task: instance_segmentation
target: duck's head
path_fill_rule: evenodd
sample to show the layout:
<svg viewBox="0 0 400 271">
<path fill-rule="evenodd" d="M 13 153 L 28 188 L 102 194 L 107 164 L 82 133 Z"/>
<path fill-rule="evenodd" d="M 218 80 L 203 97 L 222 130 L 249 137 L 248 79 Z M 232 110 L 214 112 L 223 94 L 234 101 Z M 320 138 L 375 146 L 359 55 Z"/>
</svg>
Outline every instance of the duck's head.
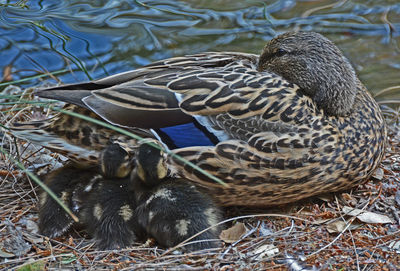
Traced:
<svg viewBox="0 0 400 271">
<path fill-rule="evenodd" d="M 148 186 L 155 186 L 163 179 L 168 176 L 168 169 L 166 159 L 167 159 L 165 154 L 162 150 L 162 145 L 155 140 L 147 140 L 140 143 L 136 155 L 136 173 L 140 180 Z M 154 147 L 158 145 L 158 148 Z"/>
<path fill-rule="evenodd" d="M 131 159 L 128 153 L 118 144 L 114 143 L 109 145 L 100 153 L 99 160 L 100 166 L 100 170 L 103 176 L 107 178 L 123 178 L 128 177 L 132 170 L 133 170 L 134 164 Z"/>
<path fill-rule="evenodd" d="M 337 116 L 345 116 L 349 114 L 352 108 L 357 90 L 358 79 L 351 65 L 338 48 L 329 40 L 320 34 L 313 32 L 288 32 L 278 36 L 268 42 L 264 48 L 259 59 L 258 68 L 259 71 L 271 71 L 281 76 L 290 82 L 294 83 L 299 86 L 304 93 L 312 98 L 319 108 L 324 109 L 328 115 Z"/>
</svg>

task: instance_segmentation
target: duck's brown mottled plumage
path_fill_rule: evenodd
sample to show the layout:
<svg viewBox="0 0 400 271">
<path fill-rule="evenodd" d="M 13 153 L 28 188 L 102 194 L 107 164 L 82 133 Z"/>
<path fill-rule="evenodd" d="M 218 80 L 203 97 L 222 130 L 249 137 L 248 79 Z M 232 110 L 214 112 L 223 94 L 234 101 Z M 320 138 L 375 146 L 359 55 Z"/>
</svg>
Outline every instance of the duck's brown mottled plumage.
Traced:
<svg viewBox="0 0 400 271">
<path fill-rule="evenodd" d="M 128 146 L 133 146 L 137 145 L 137 140 L 112 130 L 99 125 L 67 114 L 58 113 L 49 119 L 34 121 L 27 123 L 14 123 L 12 128 L 18 137 L 25 138 L 32 142 L 43 146 L 51 150 L 64 155 L 76 163 L 77 166 L 85 168 L 99 165 L 99 156 L 104 147 L 111 144 L 118 144 L 128 150 L 133 157 L 135 152 Z M 99 116 L 86 108 L 68 104 L 62 109 L 64 110 L 83 115 L 99 120 Z M 150 138 L 154 135 L 146 129 L 131 128 L 130 131 L 142 137 Z"/>
<path fill-rule="evenodd" d="M 288 32 L 268 42 L 259 58 L 255 55 L 238 53 L 206 53 L 163 60 L 137 70 L 95 81 L 91 83 L 63 86 L 40 91 L 39 96 L 59 99 L 91 110 L 109 122 L 126 127 L 156 128 L 169 125 L 172 120 L 185 123 L 190 115 L 206 123 L 211 130 L 224 133 L 225 138 L 215 146 L 205 147 L 196 146 L 173 150 L 178 154 L 203 168 L 228 183 L 231 188 L 224 188 L 193 169 L 172 158 L 169 162 L 185 177 L 207 188 L 224 205 L 264 206 L 282 204 L 324 192 L 332 192 L 352 187 L 364 181 L 373 173 L 383 156 L 386 139 L 386 129 L 379 107 L 356 76 L 352 67 L 336 46 L 320 34 L 309 32 Z M 167 113 L 176 116 L 169 119 Z"/>
</svg>

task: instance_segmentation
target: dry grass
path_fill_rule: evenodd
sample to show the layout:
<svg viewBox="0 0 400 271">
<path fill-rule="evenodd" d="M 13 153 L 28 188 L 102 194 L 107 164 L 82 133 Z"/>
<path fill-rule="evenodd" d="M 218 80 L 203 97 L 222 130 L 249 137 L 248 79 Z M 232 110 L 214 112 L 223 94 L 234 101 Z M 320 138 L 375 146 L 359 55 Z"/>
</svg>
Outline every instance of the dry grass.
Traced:
<svg viewBox="0 0 400 271">
<path fill-rule="evenodd" d="M 97 270 L 109 269 L 122 270 L 144 269 L 153 270 L 267 270 L 312 270 L 398 270 L 400 263 L 400 132 L 398 125 L 398 111 L 388 109 L 385 113 L 390 123 L 389 144 L 385 158 L 373 179 L 351 191 L 339 194 L 323 196 L 268 210 L 249 210 L 238 208 L 226 210 L 226 217 L 245 223 L 248 232 L 233 244 L 224 243 L 220 249 L 207 251 L 201 253 L 183 254 L 176 249 L 166 250 L 157 248 L 155 244 L 138 244 L 132 248 L 116 251 L 96 251 L 91 240 L 86 238 L 83 232 L 73 230 L 61 238 L 51 240 L 37 233 L 37 195 L 38 187 L 13 163 L 0 154 L 0 212 L 1 216 L 0 235 L 0 267 L 4 269 L 18 269 L 29 263 L 29 269 L 22 270 L 88 269 Z M 16 140 L 2 133 L 1 147 L 20 159 L 26 167 L 38 172 L 51 170 L 59 161 L 60 157 L 52 155 L 47 151 Z M 390 218 L 393 223 L 380 224 L 364 223 L 353 217 L 344 215 L 343 208 L 345 206 L 357 208 L 384 215 Z M 3 125 L 13 118 L 28 118 L 32 116 L 24 111 L 9 111 L 1 116 Z M 228 219 L 227 227 L 232 226 L 232 219 Z"/>
</svg>

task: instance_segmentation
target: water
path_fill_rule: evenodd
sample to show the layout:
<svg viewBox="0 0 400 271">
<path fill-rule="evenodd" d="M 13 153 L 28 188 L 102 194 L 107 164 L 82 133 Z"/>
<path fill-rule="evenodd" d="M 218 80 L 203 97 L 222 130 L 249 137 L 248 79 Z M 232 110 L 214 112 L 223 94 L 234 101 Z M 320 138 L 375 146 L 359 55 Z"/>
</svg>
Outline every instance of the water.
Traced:
<svg viewBox="0 0 400 271">
<path fill-rule="evenodd" d="M 121 0 L 107 1 L 53 1 L 49 0 L 17 1 L 0 1 L 0 70 L 5 75 L 9 75 L 8 80 L 16 80 L 48 72 L 63 71 L 56 76 L 64 83 L 90 80 L 136 68 L 159 59 L 204 51 L 237 51 L 259 53 L 266 41 L 278 33 L 294 29 L 313 30 L 324 34 L 334 41 L 344 52 L 354 65 L 361 79 L 371 91 L 375 93 L 384 88 L 400 85 L 400 4 L 395 1 L 322 1 L 312 0 L 294 1 L 286 0 L 264 1 L 198 0 L 176 1 L 163 0 L 151 1 L 125 1 Z M 23 87 L 43 84 L 38 78 L 21 83 Z M 45 78 L 46 82 L 56 83 L 55 79 Z"/>
</svg>

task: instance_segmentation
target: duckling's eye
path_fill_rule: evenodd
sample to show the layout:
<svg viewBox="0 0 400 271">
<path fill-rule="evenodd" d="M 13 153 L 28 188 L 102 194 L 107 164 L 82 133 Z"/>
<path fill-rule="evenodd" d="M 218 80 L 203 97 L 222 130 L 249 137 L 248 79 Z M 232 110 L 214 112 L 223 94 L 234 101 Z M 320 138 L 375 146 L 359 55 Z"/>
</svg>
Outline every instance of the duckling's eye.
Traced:
<svg viewBox="0 0 400 271">
<path fill-rule="evenodd" d="M 279 57 L 280 57 L 288 53 L 287 51 L 281 48 L 279 48 L 275 53 L 276 56 Z"/>
</svg>

